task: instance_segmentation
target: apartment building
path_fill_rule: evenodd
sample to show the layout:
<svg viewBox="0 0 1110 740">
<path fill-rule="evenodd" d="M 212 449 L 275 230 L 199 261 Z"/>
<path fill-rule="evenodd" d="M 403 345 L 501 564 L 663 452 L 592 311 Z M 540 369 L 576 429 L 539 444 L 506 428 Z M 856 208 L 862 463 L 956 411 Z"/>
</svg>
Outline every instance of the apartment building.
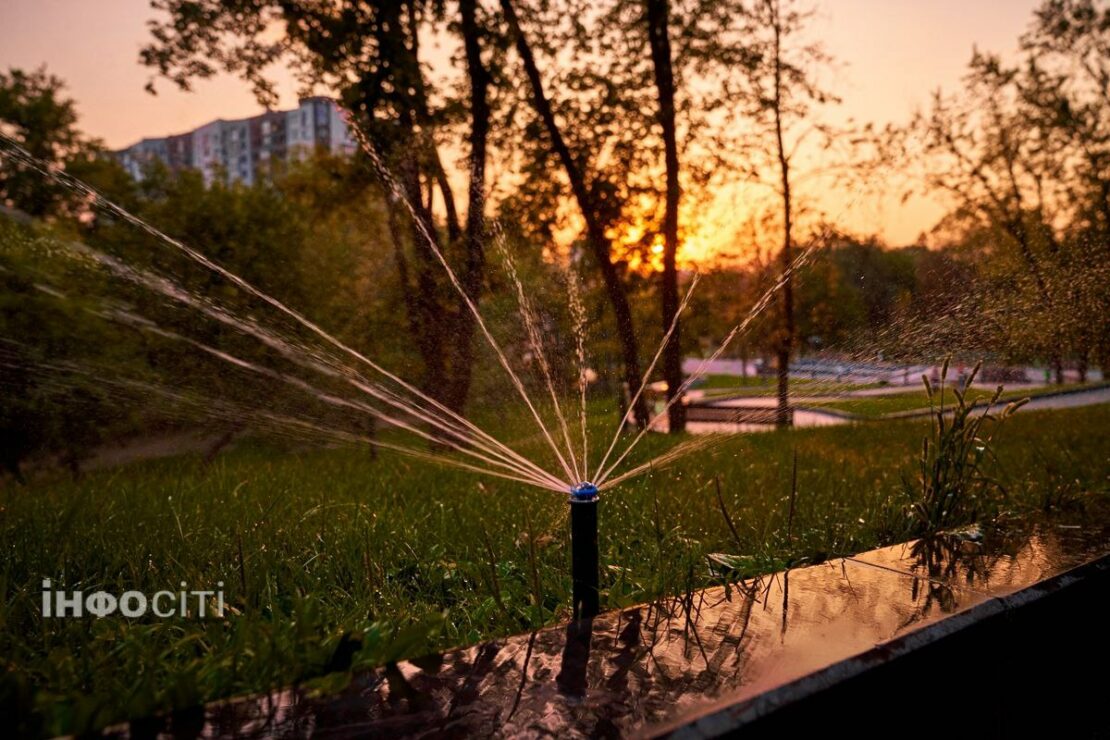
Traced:
<svg viewBox="0 0 1110 740">
<path fill-rule="evenodd" d="M 218 119 L 189 132 L 160 138 L 146 138 L 128 148 L 115 152 L 117 158 L 133 178 L 141 180 L 147 167 L 159 160 L 172 170 L 192 168 L 200 171 L 208 184 L 222 177 L 229 182 L 252 184 L 266 175 L 276 163 L 302 159 L 319 148 L 340 155 L 352 155 L 357 145 L 338 106 L 329 98 L 317 96 L 301 99 L 297 108 L 287 111 L 269 111 L 254 117 L 236 120 Z"/>
</svg>

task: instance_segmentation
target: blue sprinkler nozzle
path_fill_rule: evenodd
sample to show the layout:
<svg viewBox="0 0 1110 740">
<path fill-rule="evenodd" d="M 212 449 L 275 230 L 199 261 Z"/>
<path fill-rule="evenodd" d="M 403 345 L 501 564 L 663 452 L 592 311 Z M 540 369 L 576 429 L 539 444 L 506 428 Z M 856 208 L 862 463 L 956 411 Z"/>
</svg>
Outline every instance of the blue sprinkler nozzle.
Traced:
<svg viewBox="0 0 1110 740">
<path fill-rule="evenodd" d="M 599 491 L 598 487 L 592 483 L 588 482 L 582 482 L 570 489 L 570 499 L 571 503 L 581 503 L 594 502 L 598 499 Z"/>
</svg>

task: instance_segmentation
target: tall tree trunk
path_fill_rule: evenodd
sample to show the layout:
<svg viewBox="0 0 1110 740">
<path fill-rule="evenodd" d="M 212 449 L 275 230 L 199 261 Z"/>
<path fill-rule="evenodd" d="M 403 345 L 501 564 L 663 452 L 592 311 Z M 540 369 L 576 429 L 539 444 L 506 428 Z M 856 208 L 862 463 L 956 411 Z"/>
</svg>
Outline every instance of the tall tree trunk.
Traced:
<svg viewBox="0 0 1110 740">
<path fill-rule="evenodd" d="M 408 92 L 407 104 L 398 110 L 397 136 L 375 143 L 381 151 L 389 151 L 399 171 L 400 184 L 414 213 L 410 231 L 413 260 L 405 258 L 402 233 L 392 216 L 390 226 L 395 245 L 395 255 L 409 318 L 408 323 L 424 366 L 423 390 L 454 411 L 462 412 L 471 386 L 476 320 L 465 300 L 450 284 L 432 246 L 448 259 L 461 250 L 462 264 L 456 268 L 465 295 L 477 306 L 485 271 L 484 236 L 485 171 L 490 117 L 488 94 L 491 78 L 482 61 L 476 0 L 459 0 L 460 20 L 470 86 L 470 181 L 466 227 L 464 232 L 440 154 L 430 132 L 434 125 L 429 106 L 427 88 L 420 67 L 417 4 L 392 1 L 381 3 L 384 22 L 377 42 L 391 50 L 385 56 L 394 60 L 396 74 Z M 443 202 L 446 243 L 437 226 L 433 206 L 437 189 Z"/>
<path fill-rule="evenodd" d="M 463 236 L 464 262 L 461 279 L 464 291 L 476 305 L 481 291 L 485 265 L 485 174 L 491 113 L 488 98 L 490 76 L 482 60 L 476 12 L 477 0 L 460 0 L 461 31 L 464 39 L 464 48 L 470 88 L 471 125 L 469 134 L 470 154 L 469 186 L 465 232 Z M 455 354 L 447 400 L 451 408 L 460 411 L 465 405 L 471 383 L 474 354 L 475 318 L 461 299 L 454 335 Z"/>
<path fill-rule="evenodd" d="M 407 144 L 422 152 L 426 158 L 428 171 L 426 175 L 429 182 L 428 210 L 431 214 L 434 201 L 434 191 L 438 188 L 444 202 L 445 219 L 449 243 L 456 244 L 461 236 L 457 208 L 438 149 L 431 135 L 434 125 L 429 108 L 427 88 L 420 68 L 419 19 L 417 9 L 418 3 L 410 0 L 406 4 L 407 17 L 410 31 L 411 66 L 408 72 L 415 118 L 420 127 L 419 136 L 413 136 Z"/>
<path fill-rule="evenodd" d="M 409 104 L 399 109 L 396 135 L 376 135 L 372 126 L 369 132 L 378 151 L 385 153 L 397 172 L 402 195 L 413 211 L 408 231 L 413 255 L 411 263 L 404 256 L 403 230 L 391 219 L 391 235 L 395 243 L 395 254 L 408 316 L 408 323 L 424 367 L 422 389 L 442 402 L 447 401 L 444 394 L 447 365 L 444 349 L 444 338 L 447 332 L 443 319 L 442 271 L 425 236 L 438 241 L 433 215 L 424 197 L 418 127 L 422 102 L 414 92 Z M 408 81 L 407 89 L 419 91 L 422 87 L 417 48 L 418 31 L 416 18 L 411 12 L 403 14 L 400 2 L 384 2 L 381 8 L 385 24 L 392 32 L 378 34 L 377 40 L 387 52 L 382 55 L 395 61 L 397 75 Z"/>
<path fill-rule="evenodd" d="M 782 120 L 783 116 L 782 85 L 781 27 L 778 0 L 767 0 L 767 7 L 770 12 L 774 37 L 774 87 L 773 108 L 777 154 L 780 167 L 781 189 L 783 204 L 783 244 L 780 257 L 784 278 L 782 289 L 782 317 L 781 338 L 777 354 L 778 404 L 776 422 L 778 426 L 788 426 L 793 422 L 789 409 L 789 366 L 794 343 L 793 277 L 790 271 L 793 259 L 792 228 L 792 200 L 790 182 L 789 160 L 785 149 Z"/>
<path fill-rule="evenodd" d="M 669 35 L 669 13 L 668 0 L 645 0 L 648 30 L 658 101 L 658 119 L 662 129 L 665 154 L 666 182 L 666 206 L 664 220 L 664 244 L 661 292 L 662 326 L 665 334 L 674 321 L 676 328 L 663 352 L 663 369 L 668 401 L 678 394 L 683 381 L 681 354 L 681 325 L 675 321 L 679 303 L 676 257 L 678 246 L 678 224 L 680 197 L 679 166 L 675 126 L 674 80 Z M 675 434 L 685 431 L 686 409 L 680 399 L 669 407 L 669 432 Z"/>
<path fill-rule="evenodd" d="M 587 242 L 600 269 L 608 298 L 613 308 L 622 352 L 626 379 L 631 397 L 637 395 L 641 382 L 641 375 L 637 341 L 631 311 L 622 281 L 611 256 L 611 246 L 597 212 L 596 206 L 587 188 L 583 174 L 570 152 L 556 121 L 551 105 L 544 91 L 542 81 L 530 46 L 522 30 L 511 0 L 501 0 L 501 7 L 529 81 L 534 106 L 543 123 L 554 150 L 567 175 L 574 196 L 586 225 Z M 632 411 L 637 424 L 643 427 L 649 422 L 646 405 L 641 394 Z"/>
</svg>

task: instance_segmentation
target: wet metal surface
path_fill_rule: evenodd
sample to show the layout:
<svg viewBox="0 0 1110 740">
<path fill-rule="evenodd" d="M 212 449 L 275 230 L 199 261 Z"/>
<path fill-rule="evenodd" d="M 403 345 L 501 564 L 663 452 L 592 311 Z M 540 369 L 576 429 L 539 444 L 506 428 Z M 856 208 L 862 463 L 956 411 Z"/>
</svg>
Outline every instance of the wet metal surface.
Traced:
<svg viewBox="0 0 1110 740">
<path fill-rule="evenodd" d="M 1039 589 L 1056 588 L 1086 563 L 1105 571 L 1110 553 L 1110 526 L 1069 527 L 1045 523 L 1004 534 L 997 532 L 914 542 L 724 587 L 717 587 L 601 616 L 596 619 L 517 636 L 356 676 L 342 693 L 313 699 L 293 689 L 266 696 L 216 704 L 194 713 L 180 713 L 156 730 L 216 736 L 438 737 L 544 735 L 563 737 L 649 736 L 672 731 L 689 736 L 710 734 L 724 707 L 728 717 L 759 716 L 769 706 L 782 704 L 816 675 L 835 682 L 838 673 L 888 660 L 894 642 L 924 641 L 1035 597 Z"/>
</svg>

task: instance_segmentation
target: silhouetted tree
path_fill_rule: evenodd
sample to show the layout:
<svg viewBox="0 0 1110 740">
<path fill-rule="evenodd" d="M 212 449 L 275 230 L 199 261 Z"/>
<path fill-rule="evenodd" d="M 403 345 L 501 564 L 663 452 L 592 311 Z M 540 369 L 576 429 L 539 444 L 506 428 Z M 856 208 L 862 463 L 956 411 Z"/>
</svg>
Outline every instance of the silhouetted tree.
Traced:
<svg viewBox="0 0 1110 740">
<path fill-rule="evenodd" d="M 1110 3 L 1093 0 L 1047 0 L 1035 11 L 1033 27 L 1021 38 L 1021 47 L 1026 56 L 1024 67 L 1013 79 L 1021 91 L 1026 109 L 1054 146 L 1070 150 L 1071 155 L 1063 160 L 1069 175 L 1085 186 L 1086 198 L 1080 199 L 1079 208 L 1088 212 L 1073 214 L 1078 218 L 1086 218 L 1091 226 L 1110 234 Z M 1110 251 L 1110 241 L 1104 241 L 1101 248 Z M 1063 201 L 1058 207 L 1067 208 L 1074 205 Z"/>
<path fill-rule="evenodd" d="M 398 202 L 393 231 L 395 263 L 405 296 L 410 328 L 425 366 L 424 388 L 451 407 L 463 408 L 470 386 L 475 320 L 462 297 L 454 293 L 432 248 L 452 259 L 466 296 L 477 305 L 485 271 L 486 158 L 491 108 L 489 89 L 495 76 L 487 66 L 496 60 L 498 41 L 483 10 L 476 0 L 460 0 L 452 4 L 422 0 L 345 1 L 336 3 L 293 3 L 245 0 L 158 0 L 153 5 L 169 17 L 149 24 L 154 41 L 142 50 L 142 61 L 185 90 L 194 79 L 209 77 L 221 70 L 238 74 L 251 82 L 261 103 L 272 104 L 277 97 L 265 69 L 278 61 L 291 63 L 307 87 L 319 85 L 336 92 L 388 166 L 396 173 L 413 218 L 401 215 L 408 210 Z M 462 47 L 460 66 L 469 83 L 462 95 L 439 89 L 427 78 L 421 46 L 422 34 L 448 32 Z M 462 224 L 440 151 L 454 123 L 463 119 L 469 148 L 466 224 Z M 277 24 L 285 34 L 275 42 L 265 32 Z M 437 197 L 443 213 L 436 212 Z"/>
<path fill-rule="evenodd" d="M 603 3 L 563 0 L 508 4 L 509 26 L 522 25 L 527 54 L 525 82 L 536 117 L 524 119 L 518 130 L 524 177 L 515 195 L 549 231 L 563 226 L 559 208 L 567 188 L 584 217 L 587 246 L 594 257 L 603 252 L 617 267 L 612 276 L 622 280 L 626 295 L 633 289 L 635 265 L 659 266 L 658 289 L 661 305 L 661 331 L 666 332 L 676 315 L 679 295 L 677 259 L 683 235 L 697 216 L 694 205 L 709 199 L 709 181 L 722 178 L 734 120 L 731 107 L 752 57 L 739 28 L 745 13 L 739 2 L 636 0 L 610 0 Z M 672 398 L 681 385 L 682 331 L 679 323 L 664 352 L 662 370 Z M 621 335 L 624 313 L 606 265 L 600 266 Z M 670 408 L 670 428 L 677 433 L 684 428 L 684 409 L 677 403 Z M 635 391 L 629 370 L 630 342 L 621 336 L 626 377 Z M 574 172 L 563 181 L 549 177 L 552 163 L 567 172 L 567 161 Z M 535 92 L 541 89 L 549 118 L 539 111 Z M 553 145 L 552 124 L 558 131 L 559 146 Z M 590 237 L 591 227 L 602 239 Z"/>
<path fill-rule="evenodd" d="M 657 116 L 662 132 L 666 176 L 661 289 L 662 328 L 665 333 L 676 318 L 679 304 L 677 266 L 679 211 L 681 192 L 675 116 L 675 86 L 670 38 L 670 0 L 645 0 L 645 9 L 658 104 Z M 663 372 L 667 387 L 668 401 L 678 394 L 683 381 L 681 339 L 681 326 L 676 323 L 674 331 L 663 353 Z M 673 434 L 685 431 L 685 408 L 680 399 L 669 407 L 669 429 Z"/>
<path fill-rule="evenodd" d="M 608 298 L 614 312 L 622 353 L 626 382 L 631 396 L 636 396 L 641 382 L 641 368 L 638 353 L 638 344 L 627 295 L 612 254 L 612 244 L 606 233 L 615 212 L 606 189 L 588 186 L 581 159 L 572 154 L 556 118 L 553 105 L 545 89 L 530 42 L 523 29 L 511 0 L 501 0 L 501 7 L 526 75 L 532 104 L 541 122 L 548 142 L 565 172 L 573 195 L 586 226 L 586 240 L 601 273 Z M 631 410 L 638 424 L 646 426 L 649 417 L 642 396 Z M 595 186 L 604 184 L 599 178 L 590 183 Z"/>
<path fill-rule="evenodd" d="M 816 68 L 830 60 L 819 46 L 802 43 L 799 39 L 812 12 L 799 9 L 792 0 L 756 0 L 748 10 L 749 48 L 756 61 L 750 67 L 748 80 L 750 87 L 745 98 L 749 113 L 773 155 L 781 204 L 782 228 L 782 244 L 779 260 L 785 280 L 781 292 L 781 326 L 777 350 L 778 378 L 778 425 L 789 424 L 789 365 L 795 346 L 794 281 L 789 270 L 795 259 L 795 197 L 793 192 L 792 157 L 802 139 L 810 132 L 820 128 L 808 120 L 813 106 L 836 101 L 835 97 L 821 88 L 816 79 Z"/>
<path fill-rule="evenodd" d="M 74 101 L 64 95 L 65 85 L 61 79 L 40 68 L 31 72 L 14 68 L 5 73 L 0 71 L 0 131 L 9 136 L 33 156 L 53 166 L 62 166 L 67 159 L 75 156 L 89 145 L 76 127 L 77 117 Z M 6 160 L 0 171 L 0 202 L 7 202 L 33 216 L 43 216 L 58 210 L 65 197 L 65 191 L 39 173 Z"/>
<path fill-rule="evenodd" d="M 1054 366 L 1057 383 L 1063 381 L 1064 359 L 1069 354 L 1076 359 L 1083 376 L 1090 357 L 1107 332 L 1105 292 L 1092 288 L 1106 273 L 1110 216 L 1110 79 L 1110 6 L 1087 0 L 1048 0 L 1036 11 L 1032 29 L 1022 37 L 1023 63 L 1007 66 L 997 54 L 975 51 L 962 94 L 945 96 L 937 92 L 930 112 L 916 118 L 916 129 L 922 133 L 926 178 L 932 187 L 952 197 L 958 210 L 974 222 L 969 233 L 984 228 L 996 231 L 995 244 L 982 254 L 983 267 L 995 286 L 992 300 L 999 309 L 1009 305 L 1017 325 L 1008 335 L 1040 353 Z"/>
<path fill-rule="evenodd" d="M 1067 281 L 1067 301 L 1077 313 L 1072 340 L 1081 378 L 1085 380 L 1088 364 L 1094 356 L 1104 368 L 1110 359 L 1110 302 L 1105 291 L 1092 286 L 1105 282 L 1110 255 L 1110 3 L 1093 0 L 1047 0 L 1035 11 L 1033 25 L 1020 41 L 1026 60 L 1013 79 L 1021 94 L 1024 114 L 1042 131 L 1045 145 L 1059 164 L 1059 175 L 1068 185 L 1059 189 L 1061 197 L 1055 199 L 1054 207 L 1068 219 L 1063 251 L 1064 271 L 1086 275 Z"/>
</svg>

